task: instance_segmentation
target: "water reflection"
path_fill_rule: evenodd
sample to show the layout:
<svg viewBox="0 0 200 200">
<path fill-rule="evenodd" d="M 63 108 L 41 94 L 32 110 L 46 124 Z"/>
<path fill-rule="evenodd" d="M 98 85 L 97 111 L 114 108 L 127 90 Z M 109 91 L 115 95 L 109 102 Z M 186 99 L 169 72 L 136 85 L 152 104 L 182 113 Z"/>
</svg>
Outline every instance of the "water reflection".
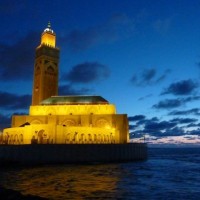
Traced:
<svg viewBox="0 0 200 200">
<path fill-rule="evenodd" d="M 120 165 L 111 164 L 109 165 L 73 165 L 53 166 L 49 166 L 30 168 L 26 169 L 6 171 L 8 172 L 4 174 L 5 179 L 1 179 L 1 182 L 5 187 L 21 191 L 24 194 L 30 194 L 53 199 L 75 199 L 96 198 L 119 198 L 120 194 L 118 190 L 118 185 L 119 187 L 121 177 L 126 173 Z"/>
<path fill-rule="evenodd" d="M 94 165 L 67 165 L 47 166 L 22 169 L 18 169 L 0 170 L 0 185 L 12 189 L 16 189 L 26 194 L 30 194 L 48 198 L 51 199 L 117 199 L 134 200 L 143 199 L 147 200 L 174 199 L 190 199 L 194 200 L 199 199 L 200 177 L 199 169 L 200 155 L 200 148 L 192 149 L 180 149 L 152 149 L 149 153 L 149 159 L 145 162 L 121 163 L 116 164 Z"/>
</svg>

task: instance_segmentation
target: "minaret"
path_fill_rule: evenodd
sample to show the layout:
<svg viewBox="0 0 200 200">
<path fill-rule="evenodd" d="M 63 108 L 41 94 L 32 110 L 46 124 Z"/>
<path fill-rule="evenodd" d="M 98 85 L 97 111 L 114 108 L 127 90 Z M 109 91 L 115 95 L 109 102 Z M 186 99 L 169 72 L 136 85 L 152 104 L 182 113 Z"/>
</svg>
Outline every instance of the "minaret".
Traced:
<svg viewBox="0 0 200 200">
<path fill-rule="evenodd" d="M 36 52 L 34 70 L 32 100 L 32 105 L 39 105 L 41 101 L 48 98 L 52 96 L 58 95 L 58 74 L 59 54 L 59 50 L 56 46 L 56 35 L 52 29 L 51 30 L 51 25 L 49 21 L 47 28 L 43 31 L 43 32 L 41 36 L 41 44 L 36 48 Z"/>
</svg>

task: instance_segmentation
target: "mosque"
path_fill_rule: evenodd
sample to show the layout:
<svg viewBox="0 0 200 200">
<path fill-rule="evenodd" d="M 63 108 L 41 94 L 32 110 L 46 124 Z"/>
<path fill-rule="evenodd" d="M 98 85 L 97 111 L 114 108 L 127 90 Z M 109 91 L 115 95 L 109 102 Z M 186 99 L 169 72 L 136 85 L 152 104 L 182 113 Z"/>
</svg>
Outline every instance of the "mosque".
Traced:
<svg viewBox="0 0 200 200">
<path fill-rule="evenodd" d="M 56 45 L 56 35 L 49 22 L 47 28 L 42 32 L 40 45 L 36 49 L 33 80 L 32 100 L 32 104 L 29 109 L 29 115 L 16 115 L 12 116 L 12 123 L 11 128 L 4 128 L 1 143 L 11 145 L 34 144 L 125 144 L 129 142 L 129 132 L 127 114 L 117 114 L 115 105 L 109 103 L 107 100 L 100 96 L 87 95 L 65 96 L 58 96 L 59 59 L 59 49 Z"/>
</svg>

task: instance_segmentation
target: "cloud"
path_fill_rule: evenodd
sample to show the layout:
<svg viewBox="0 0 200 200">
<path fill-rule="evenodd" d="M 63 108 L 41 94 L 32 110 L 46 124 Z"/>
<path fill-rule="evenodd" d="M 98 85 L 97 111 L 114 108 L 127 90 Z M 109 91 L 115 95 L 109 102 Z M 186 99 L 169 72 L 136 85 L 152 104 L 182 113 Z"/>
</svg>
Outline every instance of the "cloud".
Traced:
<svg viewBox="0 0 200 200">
<path fill-rule="evenodd" d="M 154 117 L 150 119 L 146 119 L 146 116 L 142 115 L 136 115 L 132 117 L 127 118 L 129 119 L 129 123 L 134 122 L 135 122 L 133 126 L 133 124 L 129 124 L 129 130 L 131 131 L 130 136 L 132 138 L 139 138 L 143 137 L 146 132 L 144 127 L 148 124 L 154 123 L 158 123 L 159 121 L 160 120 L 156 117 Z"/>
<path fill-rule="evenodd" d="M 182 136 L 189 135 L 198 135 L 200 132 L 200 123 L 197 123 L 199 119 L 191 118 L 176 118 L 168 120 L 161 120 L 156 117 L 149 119 L 142 117 L 137 117 L 135 118 L 139 120 L 137 121 L 136 121 L 134 125 L 131 124 L 129 129 L 130 131 L 130 138 L 133 139 L 144 138 L 144 134 L 146 138 L 150 138 L 149 141 L 152 141 L 152 139 L 159 140 L 163 137 L 163 140 L 168 137 Z M 187 129 L 192 127 L 192 130 Z"/>
<path fill-rule="evenodd" d="M 14 110 L 12 109 L 17 110 L 26 109 L 30 106 L 31 102 L 31 95 L 22 95 L 20 96 L 12 93 L 4 92 L 0 91 L 0 96 L 3 98 L 0 98 L 0 108 L 4 110 Z"/>
<path fill-rule="evenodd" d="M 160 120 L 156 117 L 152 117 L 151 119 L 146 119 L 146 116 L 145 119 L 138 120 L 136 123 L 137 126 L 142 126 L 148 123 L 154 122 L 158 122 Z"/>
<path fill-rule="evenodd" d="M 168 69 L 166 70 L 165 71 L 162 75 L 159 76 L 155 82 L 155 83 L 159 83 L 166 79 L 167 75 L 172 71 Z"/>
<path fill-rule="evenodd" d="M 169 99 L 162 100 L 158 102 L 159 103 L 153 105 L 152 108 L 159 109 L 170 109 L 182 106 L 183 105 L 186 103 L 198 100 L 200 100 L 200 96 L 192 96 L 185 98 Z"/>
<path fill-rule="evenodd" d="M 132 83 L 137 85 L 138 86 L 146 85 L 151 83 L 156 74 L 156 70 L 152 68 L 153 69 L 144 69 L 140 75 L 139 76 L 135 75 L 132 76 L 131 81 Z"/>
<path fill-rule="evenodd" d="M 59 38 L 62 41 L 59 43 L 66 43 L 73 52 L 82 51 L 100 43 L 106 43 L 111 42 L 129 37 L 132 37 L 135 31 L 135 21 L 127 16 L 127 15 L 122 13 L 118 13 L 111 16 L 105 23 L 96 26 L 90 27 L 89 27 L 85 30 L 73 30 L 68 34 L 64 36 Z"/>
<path fill-rule="evenodd" d="M 6 115 L 2 115 L 0 112 L 0 130 L 1 130 L 7 127 L 10 127 L 11 121 L 11 116 Z"/>
<path fill-rule="evenodd" d="M 24 0 L 18 0 L 17 2 L 14 0 L 11 0 L 7 1 L 0 1 L 0 13 L 3 14 L 9 14 L 14 13 L 19 11 L 23 8 L 24 2 L 25 4 Z"/>
<path fill-rule="evenodd" d="M 134 130 L 135 129 L 135 125 L 129 125 L 129 130 Z"/>
<path fill-rule="evenodd" d="M 190 131 L 185 132 L 190 135 L 196 135 L 200 136 L 200 128 L 198 128 L 198 129 Z"/>
<path fill-rule="evenodd" d="M 149 70 L 144 70 L 142 74 L 142 78 L 145 82 L 149 82 L 154 78 L 156 74 L 156 70 L 154 69 L 147 69 Z"/>
<path fill-rule="evenodd" d="M 179 99 L 165 99 L 167 100 L 162 100 L 158 102 L 159 103 L 153 105 L 152 108 L 159 109 L 170 109 L 178 107 L 179 107 L 184 103 Z"/>
<path fill-rule="evenodd" d="M 129 122 L 136 121 L 138 121 L 143 120 L 147 117 L 143 115 L 134 115 L 136 116 L 132 116 L 128 117 Z"/>
<path fill-rule="evenodd" d="M 198 96 L 192 96 L 185 98 L 182 99 L 183 102 L 190 102 L 198 100 L 200 100 L 200 96 L 196 95 Z"/>
<path fill-rule="evenodd" d="M 145 123 L 146 119 L 146 116 L 142 115 L 134 115 L 136 116 L 132 116 L 128 117 L 129 123 L 129 130 L 132 131 L 133 129 L 134 138 L 135 138 L 137 134 L 137 138 L 140 137 L 142 137 L 143 133 L 141 132 L 139 132 L 136 134 L 138 128 Z M 134 122 L 134 124 L 130 124 L 132 123 Z M 131 136 L 131 133 L 130 134 Z"/>
<path fill-rule="evenodd" d="M 153 94 L 149 94 L 147 95 L 146 95 L 142 97 L 138 98 L 138 101 L 141 101 L 148 98 L 153 96 Z"/>
<path fill-rule="evenodd" d="M 191 118 L 175 118 L 169 121 L 172 122 L 179 124 L 192 123 L 199 121 L 197 120 L 199 119 Z"/>
<path fill-rule="evenodd" d="M 86 94 L 90 92 L 91 92 L 91 90 L 86 88 L 77 89 L 73 88 L 73 86 L 69 84 L 65 84 L 67 85 L 63 85 L 59 86 L 59 95 L 75 95 Z"/>
<path fill-rule="evenodd" d="M 90 28 L 87 30 L 82 31 L 80 30 L 74 30 L 69 33 L 70 34 L 65 37 L 67 38 L 62 38 L 62 40 L 66 40 L 66 42 L 71 49 L 71 50 L 76 52 L 77 51 L 82 51 L 86 49 L 87 49 L 92 46 L 100 40 L 101 38 L 98 32 L 95 28 Z"/>
<path fill-rule="evenodd" d="M 152 121 L 149 120 L 145 125 L 143 131 L 142 129 L 143 134 L 148 134 L 149 136 L 153 136 L 159 138 L 170 136 L 176 136 L 185 135 L 185 131 L 182 127 L 178 127 L 178 123 L 176 120 L 175 122 L 169 121 L 160 121 L 156 122 Z"/>
<path fill-rule="evenodd" d="M 170 129 L 166 129 L 162 134 L 162 136 L 166 137 L 169 136 L 181 136 L 186 134 L 184 129 L 180 127 L 176 126 L 177 127 L 174 127 Z"/>
<path fill-rule="evenodd" d="M 135 129 L 139 127 L 144 125 L 149 119 L 148 118 L 147 120 L 145 115 L 137 115 L 133 116 L 130 116 L 128 117 L 129 125 L 131 124 L 131 126 L 133 122 L 134 123 L 134 127 Z M 154 118 L 150 119 L 150 120 L 155 121 L 158 119 L 152 119 Z"/>
<path fill-rule="evenodd" d="M 196 115 L 200 115 L 200 109 L 198 108 L 194 108 L 192 109 L 180 111 L 176 110 L 169 113 L 167 114 L 170 115 L 191 115 L 189 114 Z"/>
<path fill-rule="evenodd" d="M 149 122 L 145 124 L 145 132 L 146 130 L 149 134 L 150 133 L 158 131 L 161 131 L 166 129 L 173 128 L 177 125 L 177 123 L 165 121 L 157 122 L 150 122 L 149 120 Z"/>
<path fill-rule="evenodd" d="M 39 34 L 33 31 L 29 33 L 25 36 L 26 37 L 19 39 L 15 44 L 9 45 L 1 43 L 0 44 L 0 61 L 1 59 L 0 65 L 1 69 L 0 70 L 0 80 L 4 81 L 15 80 L 28 80 L 33 77 L 32 76 L 33 72 L 34 50 L 37 43 L 38 42 Z"/>
<path fill-rule="evenodd" d="M 137 138 L 144 139 L 144 133 L 140 131 L 134 131 L 130 132 L 130 139 L 136 139 Z"/>
<path fill-rule="evenodd" d="M 137 75 L 134 74 L 131 79 L 132 80 L 130 80 L 133 85 L 140 86 L 146 86 L 153 85 L 159 83 L 165 79 L 170 71 L 171 70 L 166 70 L 164 73 L 159 76 L 157 76 L 157 72 L 156 69 L 152 68 L 148 69 L 145 69 L 142 71 Z"/>
<path fill-rule="evenodd" d="M 63 75 L 62 80 L 66 80 L 71 82 L 72 83 L 83 83 L 85 84 L 93 82 L 104 79 L 109 77 L 110 73 L 110 71 L 108 67 L 104 65 L 97 62 L 86 62 L 74 66 L 68 74 Z"/>
<path fill-rule="evenodd" d="M 193 127 L 191 128 L 196 127 L 200 127 L 200 123 L 196 124 L 194 123 L 190 123 L 185 127 L 189 128 Z"/>
<path fill-rule="evenodd" d="M 154 118 L 144 121 L 143 122 L 143 126 L 141 126 L 139 130 L 138 126 L 136 130 L 132 129 L 132 138 L 135 138 L 135 134 L 138 138 L 140 133 L 140 137 L 144 137 L 142 136 L 147 135 L 150 137 L 153 137 L 160 138 L 168 136 L 175 136 L 184 135 L 185 133 L 184 129 L 180 127 L 176 126 L 178 125 L 177 122 L 165 121 L 161 121 L 157 119 L 159 118 Z"/>
<path fill-rule="evenodd" d="M 160 94 L 164 95 L 166 94 L 181 95 L 189 95 L 194 92 L 194 90 L 198 87 L 197 83 L 196 83 L 190 79 L 186 80 L 184 80 L 174 83 L 170 84 L 168 88 L 164 89 L 164 91 Z"/>
</svg>

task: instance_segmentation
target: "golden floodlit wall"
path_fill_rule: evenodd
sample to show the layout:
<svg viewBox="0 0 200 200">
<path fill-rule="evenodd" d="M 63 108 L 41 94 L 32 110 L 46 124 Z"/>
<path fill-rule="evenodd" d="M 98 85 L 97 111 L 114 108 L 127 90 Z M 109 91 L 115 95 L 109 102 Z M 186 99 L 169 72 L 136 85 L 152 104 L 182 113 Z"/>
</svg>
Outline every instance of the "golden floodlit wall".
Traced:
<svg viewBox="0 0 200 200">
<path fill-rule="evenodd" d="M 5 144 L 35 144 L 33 143 L 42 144 L 71 144 L 110 143 L 127 143 L 129 138 L 128 137 L 128 123 L 126 115 L 84 115 L 46 116 L 30 116 L 13 116 L 12 125 L 13 128 L 4 129 L 3 139 Z"/>
<path fill-rule="evenodd" d="M 119 143 L 117 140 L 117 136 L 118 132 L 117 131 L 116 133 L 114 129 L 105 129 L 97 127 L 96 128 L 86 127 L 69 127 L 67 128 L 60 125 L 55 126 L 47 124 L 43 124 L 39 125 L 28 125 L 24 127 L 18 127 L 5 129 L 4 136 L 3 140 L 6 141 L 6 144 L 62 144 L 84 144 L 107 143 Z"/>
<path fill-rule="evenodd" d="M 78 115 L 97 114 L 116 114 L 116 109 L 114 105 L 112 104 L 108 104 L 104 105 L 52 105 L 34 106 L 30 106 L 30 110 L 29 112 L 31 116 L 36 115 Z"/>
<path fill-rule="evenodd" d="M 41 44 L 43 44 L 51 47 L 55 47 L 56 45 L 56 39 L 55 34 L 54 34 L 47 32 L 48 33 L 44 32 L 41 37 Z"/>
</svg>

